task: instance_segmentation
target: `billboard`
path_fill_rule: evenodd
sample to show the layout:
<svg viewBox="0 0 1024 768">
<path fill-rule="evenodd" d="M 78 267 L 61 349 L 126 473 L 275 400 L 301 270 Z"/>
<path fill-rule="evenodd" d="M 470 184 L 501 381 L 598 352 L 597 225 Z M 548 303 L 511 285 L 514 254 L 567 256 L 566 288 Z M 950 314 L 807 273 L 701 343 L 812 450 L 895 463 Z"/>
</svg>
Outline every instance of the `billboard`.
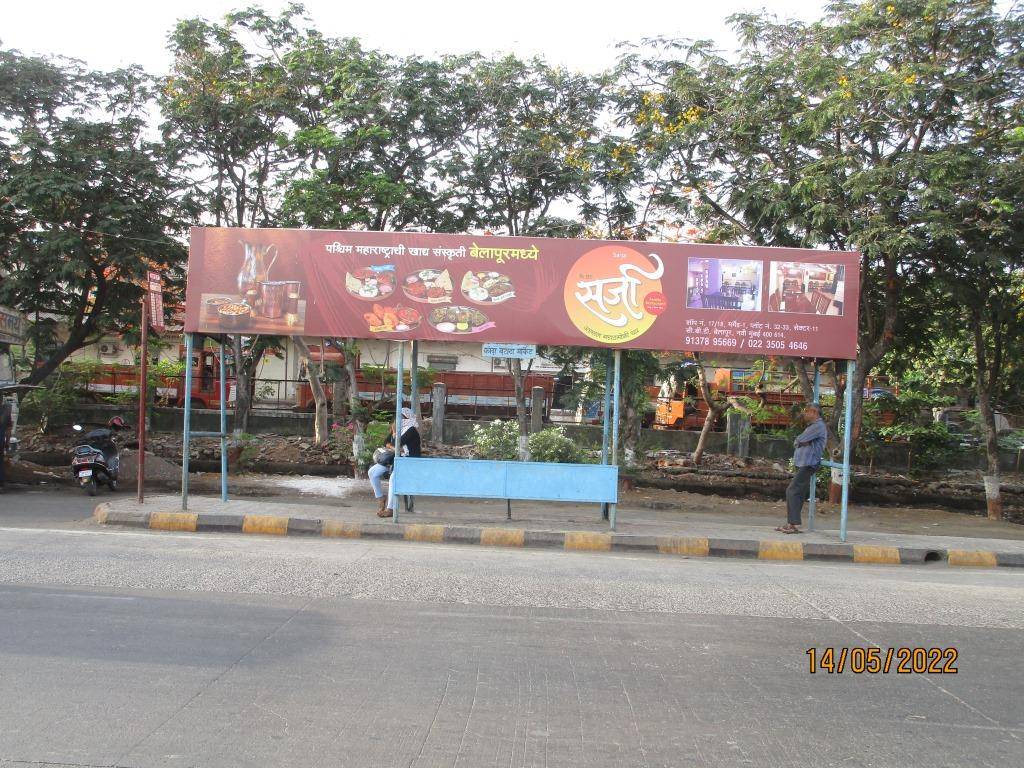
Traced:
<svg viewBox="0 0 1024 768">
<path fill-rule="evenodd" d="M 384 232 L 196 227 L 192 229 L 186 300 L 186 332 L 227 333 L 518 343 L 799 356 L 848 359 L 856 356 L 859 253 L 817 250 L 645 242 Z"/>
</svg>

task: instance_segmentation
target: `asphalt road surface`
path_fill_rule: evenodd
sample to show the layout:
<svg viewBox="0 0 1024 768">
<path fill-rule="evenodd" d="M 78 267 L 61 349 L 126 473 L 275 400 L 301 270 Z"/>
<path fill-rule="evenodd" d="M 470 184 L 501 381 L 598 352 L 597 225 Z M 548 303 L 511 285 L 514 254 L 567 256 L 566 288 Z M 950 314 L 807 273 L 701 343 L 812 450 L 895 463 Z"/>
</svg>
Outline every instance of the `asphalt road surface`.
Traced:
<svg viewBox="0 0 1024 768">
<path fill-rule="evenodd" d="M 117 531 L 79 525 L 71 528 L 0 528 L 0 767 L 17 766 L 466 766 L 894 766 L 1024 766 L 1024 574 L 1015 571 L 777 563 L 489 549 L 449 546 Z M 808 647 L 872 646 L 957 647 L 959 674 L 808 674 Z"/>
</svg>

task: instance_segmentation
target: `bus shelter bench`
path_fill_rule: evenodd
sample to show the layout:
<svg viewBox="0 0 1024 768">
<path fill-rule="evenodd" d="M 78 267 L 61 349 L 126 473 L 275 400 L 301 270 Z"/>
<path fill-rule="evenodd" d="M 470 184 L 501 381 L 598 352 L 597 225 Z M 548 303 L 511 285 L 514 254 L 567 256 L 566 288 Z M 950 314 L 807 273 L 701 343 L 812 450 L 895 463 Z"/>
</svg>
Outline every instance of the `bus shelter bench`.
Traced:
<svg viewBox="0 0 1024 768">
<path fill-rule="evenodd" d="M 617 504 L 618 482 L 618 467 L 611 465 L 577 464 L 436 458 L 396 457 L 391 480 L 395 495 L 414 497 L 418 495 L 478 499 L 505 499 L 507 503 L 507 519 L 511 519 L 511 500 L 596 503 L 613 507 Z"/>
</svg>

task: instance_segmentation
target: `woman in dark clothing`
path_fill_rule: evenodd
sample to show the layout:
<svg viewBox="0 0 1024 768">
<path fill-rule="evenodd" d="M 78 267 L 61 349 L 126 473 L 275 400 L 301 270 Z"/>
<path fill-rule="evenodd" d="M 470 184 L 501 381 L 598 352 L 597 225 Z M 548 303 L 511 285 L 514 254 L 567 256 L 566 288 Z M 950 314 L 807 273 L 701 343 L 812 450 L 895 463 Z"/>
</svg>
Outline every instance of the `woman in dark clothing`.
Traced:
<svg viewBox="0 0 1024 768">
<path fill-rule="evenodd" d="M 382 484 L 382 479 L 391 472 L 394 458 L 394 428 L 392 428 L 384 446 L 389 452 L 382 461 L 373 465 L 368 471 L 368 476 L 375 495 L 379 503 L 378 517 L 390 517 L 394 508 L 394 496 L 390 489 L 386 497 L 383 491 Z M 418 422 L 410 408 L 403 408 L 399 446 L 400 455 L 410 457 L 421 457 L 421 437 L 418 431 Z"/>
</svg>

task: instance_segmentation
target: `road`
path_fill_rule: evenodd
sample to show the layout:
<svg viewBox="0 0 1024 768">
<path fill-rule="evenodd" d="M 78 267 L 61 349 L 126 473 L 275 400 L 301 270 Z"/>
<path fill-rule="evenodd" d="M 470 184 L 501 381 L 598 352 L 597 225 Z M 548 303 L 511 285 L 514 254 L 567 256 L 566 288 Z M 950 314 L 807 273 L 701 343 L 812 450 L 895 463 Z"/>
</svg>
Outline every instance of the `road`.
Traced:
<svg viewBox="0 0 1024 768">
<path fill-rule="evenodd" d="M 0 499 L 0 681 L 0 767 L 18 766 L 592 766 L 1007 766 L 1024 764 L 1024 575 L 1014 571 L 779 563 L 490 549 L 398 543 L 159 533 L 101 529 L 70 521 L 71 527 L 8 525 L 8 497 Z M 807 647 L 952 645 L 960 651 L 957 675 L 809 675 Z"/>
</svg>

